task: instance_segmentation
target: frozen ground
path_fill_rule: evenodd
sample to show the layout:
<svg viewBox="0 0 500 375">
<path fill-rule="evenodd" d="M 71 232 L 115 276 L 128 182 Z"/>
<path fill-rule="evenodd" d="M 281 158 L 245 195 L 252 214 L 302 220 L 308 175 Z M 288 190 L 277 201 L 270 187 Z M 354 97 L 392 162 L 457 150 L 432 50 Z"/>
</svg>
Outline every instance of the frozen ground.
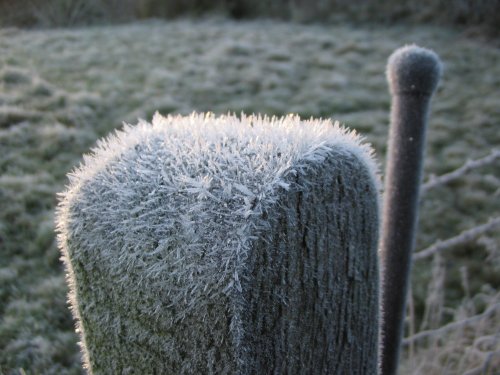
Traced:
<svg viewBox="0 0 500 375">
<path fill-rule="evenodd" d="M 445 65 L 444 77 L 434 101 L 428 137 L 426 176 L 445 173 L 459 167 L 468 159 L 481 158 L 500 145 L 500 50 L 481 41 L 466 38 L 457 31 L 436 28 L 325 26 L 309 26 L 261 21 L 238 23 L 222 20 L 153 22 L 114 27 L 42 31 L 0 30 L 0 373 L 81 374 L 73 324 L 65 302 L 66 287 L 53 232 L 53 211 L 56 201 L 55 194 L 64 188 L 66 174 L 99 137 L 120 126 L 122 121 L 133 123 L 140 117 L 150 120 L 156 109 L 162 113 L 200 111 L 262 113 L 279 115 L 291 112 L 307 117 L 332 117 L 361 132 L 376 148 L 380 161 L 384 158 L 390 97 L 387 92 L 384 71 L 387 57 L 398 46 L 413 42 L 438 51 Z M 500 267 L 499 236 L 490 231 L 478 240 L 452 249 L 430 262 L 422 261 L 414 269 L 414 330 L 434 328 L 499 303 Z M 498 160 L 494 165 L 469 172 L 465 177 L 429 192 L 422 203 L 418 249 L 485 222 L 500 212 Z M 499 357 L 498 325 L 500 313 L 495 309 L 494 321 L 482 321 L 481 331 L 470 332 L 453 351 L 438 343 L 432 349 L 433 355 L 444 353 L 436 361 L 437 373 L 474 368 L 491 353 Z M 411 346 L 405 366 L 407 372 L 419 373 L 418 359 L 426 355 L 429 345 Z M 485 337 L 492 338 L 487 344 L 476 346 L 476 340 Z"/>
</svg>

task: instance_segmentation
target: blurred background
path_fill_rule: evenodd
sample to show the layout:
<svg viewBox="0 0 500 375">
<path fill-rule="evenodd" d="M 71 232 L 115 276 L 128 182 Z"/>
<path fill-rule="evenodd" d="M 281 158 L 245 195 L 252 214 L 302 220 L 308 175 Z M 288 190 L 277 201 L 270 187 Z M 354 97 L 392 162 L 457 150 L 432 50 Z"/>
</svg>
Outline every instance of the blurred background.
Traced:
<svg viewBox="0 0 500 375">
<path fill-rule="evenodd" d="M 171 19 L 181 16 L 219 15 L 235 19 L 272 18 L 282 20 L 304 22 L 332 22 L 342 20 L 353 22 L 407 22 L 417 24 L 425 23 L 476 27 L 487 33 L 498 34 L 500 27 L 500 2 L 496 0 L 423 0 L 417 2 L 410 0 L 386 0 L 377 2 L 366 0 L 192 0 L 177 1 L 171 0 L 6 0 L 0 0 L 0 21 L 3 26 L 44 27 L 79 26 L 85 25 L 117 23 L 152 18 L 162 18 Z"/>
<path fill-rule="evenodd" d="M 500 374 L 500 0 L 382 0 L 211 0 L 0 0 L 0 374 L 82 374 L 77 334 L 67 303 L 67 287 L 55 237 L 54 216 L 58 192 L 64 190 L 68 174 L 99 139 L 122 126 L 122 122 L 136 124 L 139 117 L 150 121 L 153 114 L 186 114 L 197 111 L 261 113 L 280 116 L 289 113 L 335 119 L 361 133 L 374 147 L 384 170 L 390 102 L 385 76 L 385 62 L 394 49 L 412 42 L 437 51 L 444 63 L 444 74 L 433 101 L 428 133 L 419 225 L 400 374 Z"/>
</svg>

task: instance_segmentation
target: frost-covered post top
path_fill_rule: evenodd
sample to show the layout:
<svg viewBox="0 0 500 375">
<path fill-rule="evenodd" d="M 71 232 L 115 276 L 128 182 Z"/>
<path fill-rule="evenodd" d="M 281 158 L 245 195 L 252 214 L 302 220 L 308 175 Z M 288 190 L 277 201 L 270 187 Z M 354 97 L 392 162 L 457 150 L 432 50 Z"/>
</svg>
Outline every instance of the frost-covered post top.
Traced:
<svg viewBox="0 0 500 375">
<path fill-rule="evenodd" d="M 377 366 L 378 310 L 378 176 L 372 150 L 354 133 L 328 120 L 301 120 L 298 116 L 276 117 L 193 114 L 189 116 L 155 116 L 151 124 L 142 121 L 136 126 L 129 126 L 102 141 L 70 176 L 70 185 L 62 195 L 57 214 L 58 239 L 67 271 L 72 309 L 80 330 L 85 365 L 90 373 L 185 374 L 322 373 L 344 373 L 353 369 L 358 373 L 375 374 Z"/>
<path fill-rule="evenodd" d="M 442 64 L 439 58 L 433 51 L 414 45 L 409 45 L 398 49 L 389 57 L 387 67 L 387 76 L 390 92 L 394 95 L 400 94 L 421 95 L 432 95 L 436 88 L 440 78 L 442 70 Z"/>
<path fill-rule="evenodd" d="M 148 154 L 168 152 L 174 160 L 198 159 L 204 151 L 203 147 L 218 147 L 219 156 L 232 155 L 235 168 L 246 168 L 244 161 L 238 155 L 255 152 L 255 162 L 262 163 L 264 169 L 271 168 L 277 162 L 291 163 L 296 160 L 313 158 L 330 147 L 339 147 L 356 155 L 373 170 L 375 175 L 378 171 L 371 146 L 363 142 L 363 138 L 356 133 L 329 120 L 315 119 L 301 120 L 299 116 L 290 114 L 284 117 L 272 117 L 257 115 L 225 115 L 217 116 L 212 113 L 193 113 L 189 116 L 173 115 L 163 116 L 156 112 L 151 124 L 142 120 L 135 126 L 125 124 L 123 129 L 98 142 L 90 155 L 84 155 L 84 162 L 69 175 L 73 186 L 76 180 L 82 180 L 101 169 L 119 155 L 124 154 L 135 146 L 142 147 L 155 143 L 155 147 L 161 146 L 164 150 L 149 150 Z"/>
<path fill-rule="evenodd" d="M 170 173 L 186 173 L 185 166 L 188 165 L 206 176 L 213 174 L 215 178 L 223 179 L 236 172 L 241 182 L 261 174 L 267 179 L 252 182 L 258 185 L 258 190 L 265 188 L 267 183 L 276 182 L 280 180 L 285 169 L 300 161 L 310 161 L 316 158 L 320 158 L 330 149 L 334 148 L 355 155 L 366 165 L 374 179 L 375 184 L 379 185 L 378 168 L 372 147 L 363 141 L 363 137 L 352 131 L 329 119 L 316 119 L 302 120 L 299 116 L 290 114 L 284 117 L 272 117 L 257 115 L 225 115 L 217 116 L 212 113 L 193 113 L 189 116 L 173 115 L 163 116 L 156 112 L 151 124 L 143 120 L 134 126 L 125 124 L 123 129 L 99 141 L 90 154 L 84 155 L 82 164 L 68 175 L 71 184 L 63 196 L 66 200 L 70 194 L 76 190 L 82 181 L 90 179 L 99 172 L 103 172 L 106 168 L 121 162 L 140 148 L 144 158 L 153 157 L 158 160 L 169 160 Z M 227 163 L 232 166 L 229 170 L 220 170 L 220 176 L 215 177 L 215 171 L 209 167 L 203 172 L 198 165 L 198 159 L 207 157 L 206 163 L 221 164 Z M 150 166 L 158 167 L 159 162 L 152 162 Z"/>
</svg>

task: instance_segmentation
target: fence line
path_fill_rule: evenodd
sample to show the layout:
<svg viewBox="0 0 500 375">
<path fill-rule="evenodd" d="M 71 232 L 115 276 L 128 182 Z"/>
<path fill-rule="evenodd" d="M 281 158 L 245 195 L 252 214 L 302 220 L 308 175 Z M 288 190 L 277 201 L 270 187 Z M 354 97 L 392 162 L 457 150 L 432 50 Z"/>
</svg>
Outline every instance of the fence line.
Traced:
<svg viewBox="0 0 500 375">
<path fill-rule="evenodd" d="M 446 333 L 455 329 L 465 327 L 476 322 L 491 316 L 496 312 L 500 310 L 500 302 L 488 307 L 484 312 L 467 318 L 457 322 L 453 322 L 439 328 L 431 330 L 422 331 L 412 336 L 403 339 L 402 344 L 406 346 L 429 337 L 433 337 L 437 335 L 442 335 Z"/>
<path fill-rule="evenodd" d="M 418 252 L 413 255 L 413 260 L 420 260 L 426 258 L 460 244 L 472 241 L 472 240 L 488 231 L 500 226 L 500 217 L 496 217 L 490 219 L 487 223 L 480 225 L 464 231 L 457 235 L 446 240 L 442 241 L 438 241 L 425 249 Z"/>
<path fill-rule="evenodd" d="M 459 178 L 463 176 L 468 172 L 475 169 L 486 166 L 493 163 L 498 159 L 500 159 L 500 149 L 493 149 L 490 154 L 482 158 L 474 160 L 469 160 L 463 165 L 457 169 L 451 172 L 435 177 L 431 177 L 428 182 L 424 183 L 421 188 L 420 194 L 422 198 L 429 190 L 446 184 Z"/>
</svg>

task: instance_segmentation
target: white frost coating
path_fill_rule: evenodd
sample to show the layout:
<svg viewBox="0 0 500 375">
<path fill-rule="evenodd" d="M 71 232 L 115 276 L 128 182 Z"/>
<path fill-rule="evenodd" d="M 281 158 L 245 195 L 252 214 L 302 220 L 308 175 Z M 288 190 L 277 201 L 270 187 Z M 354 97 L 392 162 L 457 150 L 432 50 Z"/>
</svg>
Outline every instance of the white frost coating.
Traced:
<svg viewBox="0 0 500 375">
<path fill-rule="evenodd" d="M 317 119 L 301 120 L 299 116 L 291 114 L 284 117 L 245 115 L 239 117 L 232 115 L 215 116 L 211 113 L 194 113 L 189 116 L 173 115 L 163 116 L 156 112 L 151 125 L 142 119 L 136 126 L 124 123 L 124 129 L 98 141 L 91 154 L 84 155 L 82 164 L 68 175 L 71 183 L 66 192 L 61 195 L 65 199 L 83 182 L 105 167 L 107 163 L 128 149 L 153 137 L 163 137 L 162 146 L 181 151 L 184 158 L 197 158 L 202 149 L 199 144 L 213 142 L 221 147 L 227 142 L 231 152 L 241 146 L 258 151 L 256 163 L 266 164 L 272 151 L 283 153 L 279 159 L 281 168 L 285 166 L 283 160 L 288 166 L 300 159 L 308 160 L 317 149 L 324 147 L 332 148 L 341 147 L 354 154 L 367 164 L 379 188 L 379 167 L 374 158 L 374 152 L 370 145 L 363 142 L 363 138 L 354 131 L 344 127 L 337 122 L 333 123 L 330 119 Z M 272 166 L 268 166 L 268 173 L 279 172 L 280 169 L 272 170 Z"/>
<path fill-rule="evenodd" d="M 163 336 L 156 337 L 154 332 L 142 331 L 131 322 L 103 314 L 95 317 L 96 324 L 109 330 L 109 336 L 126 328 L 136 335 L 135 340 L 146 347 L 165 342 L 165 335 L 189 316 L 197 315 L 200 322 L 223 317 L 224 313 L 208 316 L 213 302 L 232 308 L 230 331 L 237 351 L 244 328 L 239 317 L 242 274 L 248 249 L 261 229 L 270 225 L 262 216 L 276 203 L 280 189 L 290 190 L 293 176 L 309 164 L 317 165 L 333 151 L 358 158 L 365 166 L 375 187 L 379 187 L 377 168 L 372 150 L 357 134 L 327 120 L 302 120 L 297 116 L 276 117 L 194 114 L 184 117 L 155 115 L 151 124 L 141 120 L 137 126 L 124 125 L 124 129 L 98 142 L 97 146 L 69 176 L 70 184 L 60 196 L 57 218 L 58 240 L 67 269 L 72 309 L 85 341 L 84 327 L 81 323 L 82 311 L 105 303 L 117 309 L 135 304 L 139 315 L 161 324 Z M 79 287 L 79 273 L 102 275 L 103 269 L 114 285 L 100 285 L 98 278 L 92 295 Z M 92 368 L 89 352 L 96 353 L 98 346 L 94 342 L 82 342 L 86 367 Z M 175 357 L 177 348 L 164 349 Z M 147 289 L 144 296 L 137 293 L 142 287 Z M 219 303 L 224 298 L 229 298 L 233 303 Z M 80 268 L 78 272 L 73 271 L 76 264 Z M 214 337 L 222 342 L 225 337 Z M 90 310 L 82 314 L 95 314 Z M 180 338 L 176 346 L 183 345 Z"/>
</svg>

